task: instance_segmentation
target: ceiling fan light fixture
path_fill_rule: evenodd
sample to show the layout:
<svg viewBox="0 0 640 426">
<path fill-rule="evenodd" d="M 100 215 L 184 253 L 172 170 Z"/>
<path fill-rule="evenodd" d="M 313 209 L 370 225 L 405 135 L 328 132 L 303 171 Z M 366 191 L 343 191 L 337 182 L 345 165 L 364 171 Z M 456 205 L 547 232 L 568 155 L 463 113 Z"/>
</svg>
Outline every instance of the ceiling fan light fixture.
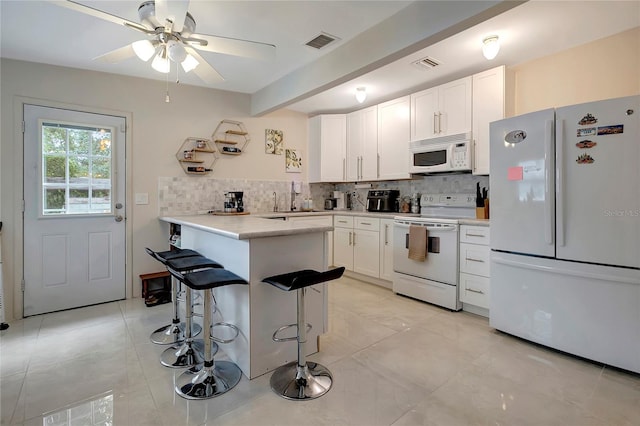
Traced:
<svg viewBox="0 0 640 426">
<path fill-rule="evenodd" d="M 487 60 L 491 60 L 496 57 L 500 49 L 499 37 L 496 35 L 492 35 L 484 38 L 483 43 L 482 49 L 483 55 Z"/>
<path fill-rule="evenodd" d="M 367 95 L 366 91 L 366 87 L 362 86 L 357 88 L 356 87 L 356 91 L 355 96 L 358 103 L 363 103 L 366 99 Z"/>
<path fill-rule="evenodd" d="M 187 58 L 187 53 L 182 43 L 178 42 L 174 40 L 169 40 L 166 45 L 166 48 L 168 56 L 171 60 L 177 63 L 183 62 Z"/>
<path fill-rule="evenodd" d="M 199 61 L 193 56 L 191 54 L 187 54 L 185 59 L 181 63 L 181 65 L 185 73 L 187 73 L 194 69 L 199 65 Z"/>
<path fill-rule="evenodd" d="M 168 73 L 170 70 L 170 61 L 166 50 L 166 46 L 162 45 L 159 50 L 157 54 L 152 62 L 152 68 L 159 72 L 164 73 Z"/>
<path fill-rule="evenodd" d="M 138 58 L 146 62 L 153 56 L 156 50 L 151 41 L 147 40 L 139 40 L 132 44 L 133 49 Z"/>
</svg>

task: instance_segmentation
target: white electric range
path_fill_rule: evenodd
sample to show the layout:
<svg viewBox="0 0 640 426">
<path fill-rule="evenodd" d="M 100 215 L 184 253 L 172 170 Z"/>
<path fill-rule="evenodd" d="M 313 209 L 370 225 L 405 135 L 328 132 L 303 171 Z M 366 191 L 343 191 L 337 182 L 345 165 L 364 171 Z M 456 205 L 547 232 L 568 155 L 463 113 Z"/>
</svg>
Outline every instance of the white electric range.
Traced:
<svg viewBox="0 0 640 426">
<path fill-rule="evenodd" d="M 393 254 L 394 264 L 393 291 L 397 293 L 457 311 L 463 308 L 458 296 L 459 258 L 458 242 L 459 228 L 459 218 L 475 218 L 476 194 L 424 194 L 420 200 L 421 217 L 394 216 L 393 236 L 394 250 Z M 426 226 L 428 234 L 427 257 L 423 262 L 408 258 L 409 230 L 411 226 Z"/>
</svg>

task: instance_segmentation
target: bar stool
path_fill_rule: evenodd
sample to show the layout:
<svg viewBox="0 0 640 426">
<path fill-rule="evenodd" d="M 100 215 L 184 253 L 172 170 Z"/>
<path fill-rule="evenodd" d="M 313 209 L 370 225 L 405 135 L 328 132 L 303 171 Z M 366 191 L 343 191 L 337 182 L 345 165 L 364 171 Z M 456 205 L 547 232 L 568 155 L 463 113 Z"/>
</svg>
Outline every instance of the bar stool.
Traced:
<svg viewBox="0 0 640 426">
<path fill-rule="evenodd" d="M 263 282 L 270 284 L 281 290 L 288 291 L 297 290 L 297 323 L 281 327 L 273 333 L 272 340 L 279 342 L 296 340 L 298 347 L 297 361 L 290 362 L 276 369 L 270 378 L 270 385 L 273 391 L 284 398 L 292 400 L 305 400 L 318 398 L 328 392 L 332 385 L 332 375 L 326 367 L 314 362 L 307 362 L 305 349 L 307 337 L 307 332 L 311 329 L 311 325 L 307 324 L 305 318 L 305 303 L 304 299 L 306 287 L 340 278 L 344 272 L 345 268 L 341 267 L 324 272 L 319 272 L 312 270 L 302 270 L 290 273 L 264 278 Z M 297 327 L 297 336 L 288 338 L 278 337 L 279 332 L 292 327 Z"/>
<path fill-rule="evenodd" d="M 181 323 L 178 311 L 178 281 L 172 276 L 171 283 L 173 318 L 171 323 L 156 330 L 151 334 L 150 339 L 153 343 L 163 345 L 181 343 L 184 339 L 184 324 Z M 145 247 L 145 251 L 153 258 L 161 263 L 166 267 L 166 261 L 184 257 L 200 256 L 198 252 L 188 249 L 176 249 L 167 251 L 157 252 Z M 199 324 L 194 324 L 192 332 L 194 336 L 199 334 L 201 330 Z"/>
<path fill-rule="evenodd" d="M 180 368 L 191 367 L 203 362 L 203 348 L 204 344 L 202 340 L 195 340 L 191 331 L 193 314 L 192 309 L 192 295 L 191 288 L 185 285 L 185 320 L 184 341 L 171 346 L 162 353 L 160 358 L 162 365 L 173 368 Z M 216 262 L 201 255 L 173 259 L 166 262 L 167 269 L 181 274 L 190 271 L 212 268 L 222 268 L 222 266 Z M 214 349 L 217 353 L 217 344 Z"/>
<path fill-rule="evenodd" d="M 228 361 L 214 361 L 214 353 L 212 347 L 215 340 L 219 343 L 231 343 L 239 334 L 239 329 L 234 325 L 223 321 L 212 325 L 212 288 L 235 284 L 249 284 L 244 279 L 225 269 L 207 269 L 182 275 L 179 271 L 172 270 L 169 266 L 169 272 L 184 283 L 186 287 L 195 290 L 204 290 L 204 313 L 203 317 L 204 341 L 204 361 L 202 365 L 194 366 L 180 375 L 176 381 L 175 392 L 185 399 L 206 399 L 218 396 L 235 387 L 240 380 L 242 373 L 240 369 L 235 363 Z M 219 339 L 211 335 L 211 329 L 218 326 L 230 327 L 236 334 L 229 339 Z"/>
</svg>

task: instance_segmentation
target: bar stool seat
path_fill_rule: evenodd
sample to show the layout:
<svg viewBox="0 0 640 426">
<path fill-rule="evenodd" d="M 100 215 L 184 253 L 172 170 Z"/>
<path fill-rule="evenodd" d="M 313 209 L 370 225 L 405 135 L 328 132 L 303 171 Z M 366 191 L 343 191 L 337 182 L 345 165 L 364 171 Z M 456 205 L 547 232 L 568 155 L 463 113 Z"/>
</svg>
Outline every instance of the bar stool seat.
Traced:
<svg viewBox="0 0 640 426">
<path fill-rule="evenodd" d="M 240 369 L 235 363 L 228 361 L 221 361 L 215 362 L 212 346 L 214 340 L 220 343 L 228 343 L 235 339 L 239 333 L 239 329 L 235 325 L 228 323 L 217 323 L 212 325 L 211 314 L 212 316 L 211 295 L 212 288 L 236 284 L 248 285 L 248 282 L 230 271 L 223 269 L 207 269 L 182 275 L 169 267 L 169 271 L 184 283 L 190 290 L 204 290 L 204 314 L 203 318 L 204 340 L 204 364 L 192 367 L 177 378 L 175 389 L 179 396 L 188 399 L 206 399 L 218 396 L 228 391 L 237 385 L 241 378 L 242 373 Z M 232 338 L 224 340 L 215 338 L 211 334 L 211 326 L 225 326 L 234 329 L 236 335 Z"/>
<path fill-rule="evenodd" d="M 202 339 L 194 340 L 195 335 L 192 331 L 194 327 L 193 320 L 191 289 L 187 287 L 185 290 L 185 319 L 184 342 L 177 343 L 168 348 L 162 353 L 160 359 L 163 366 L 174 368 L 184 368 L 193 366 L 203 362 L 203 351 L 204 343 Z M 174 258 L 165 262 L 168 270 L 176 271 L 181 274 L 188 271 L 192 271 L 207 268 L 223 268 L 220 264 L 199 254 L 194 256 Z M 213 348 L 217 351 L 217 345 Z"/>
<path fill-rule="evenodd" d="M 270 284 L 281 290 L 297 292 L 297 323 L 278 328 L 274 333 L 272 339 L 278 342 L 293 340 L 297 340 L 298 350 L 297 361 L 290 362 L 276 369 L 270 378 L 270 384 L 273 391 L 284 398 L 292 400 L 303 400 L 314 399 L 323 395 L 331 388 L 333 379 L 329 370 L 320 364 L 306 361 L 306 353 L 305 349 L 308 330 L 310 326 L 306 324 L 304 295 L 307 287 L 313 285 L 337 279 L 343 275 L 345 268 L 341 267 L 324 272 L 320 272 L 308 269 L 274 276 L 263 279 L 263 282 Z M 297 336 L 289 338 L 278 338 L 278 333 L 290 327 L 297 327 Z"/>
<path fill-rule="evenodd" d="M 156 330 L 150 336 L 150 340 L 154 343 L 164 345 L 181 343 L 184 339 L 184 323 L 181 323 L 178 311 L 178 285 L 175 279 L 171 278 L 171 290 L 173 317 L 171 323 Z M 166 267 L 166 261 L 180 258 L 194 256 L 199 256 L 199 253 L 190 249 L 177 249 L 159 252 L 154 251 L 149 248 L 144 249 L 153 258 L 161 263 Z M 199 325 L 195 324 L 192 331 L 193 335 L 199 334 L 201 330 Z"/>
</svg>

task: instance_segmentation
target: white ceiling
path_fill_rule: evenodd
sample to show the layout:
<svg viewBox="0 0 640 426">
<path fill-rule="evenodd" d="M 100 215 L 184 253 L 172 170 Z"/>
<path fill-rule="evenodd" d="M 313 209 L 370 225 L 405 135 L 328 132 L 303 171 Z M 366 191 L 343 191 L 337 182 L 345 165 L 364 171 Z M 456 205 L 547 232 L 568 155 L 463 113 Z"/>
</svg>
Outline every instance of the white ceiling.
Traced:
<svg viewBox="0 0 640 426">
<path fill-rule="evenodd" d="M 640 0 L 625 1 L 530 1 L 434 45 L 319 94 L 293 104 L 287 108 L 311 114 L 349 111 L 501 64 L 513 65 L 611 35 L 640 25 Z M 226 78 L 225 82 L 207 87 L 246 93 L 254 93 L 341 46 L 368 29 L 374 27 L 411 3 L 404 1 L 216 1 L 192 0 L 188 9 L 197 22 L 196 32 L 267 42 L 277 46 L 276 59 L 267 63 L 250 59 L 205 52 L 200 53 Z M 42 1 L 23 1 L 1 0 L 1 57 L 163 80 L 167 77 L 151 69 L 150 64 L 133 57 L 118 64 L 108 64 L 90 59 L 145 37 L 139 32 Z M 85 1 L 80 3 L 138 22 L 137 9 L 141 1 Z M 481 54 L 481 39 L 490 34 L 500 35 L 502 47 L 495 61 L 486 61 Z M 322 31 L 340 37 L 341 41 L 319 52 L 303 45 Z M 417 69 L 410 63 L 425 56 L 437 59 L 443 65 L 431 70 Z M 363 105 L 356 104 L 354 93 L 357 86 L 367 86 L 369 97 Z M 181 84 L 206 85 L 191 73 L 180 77 Z"/>
</svg>

